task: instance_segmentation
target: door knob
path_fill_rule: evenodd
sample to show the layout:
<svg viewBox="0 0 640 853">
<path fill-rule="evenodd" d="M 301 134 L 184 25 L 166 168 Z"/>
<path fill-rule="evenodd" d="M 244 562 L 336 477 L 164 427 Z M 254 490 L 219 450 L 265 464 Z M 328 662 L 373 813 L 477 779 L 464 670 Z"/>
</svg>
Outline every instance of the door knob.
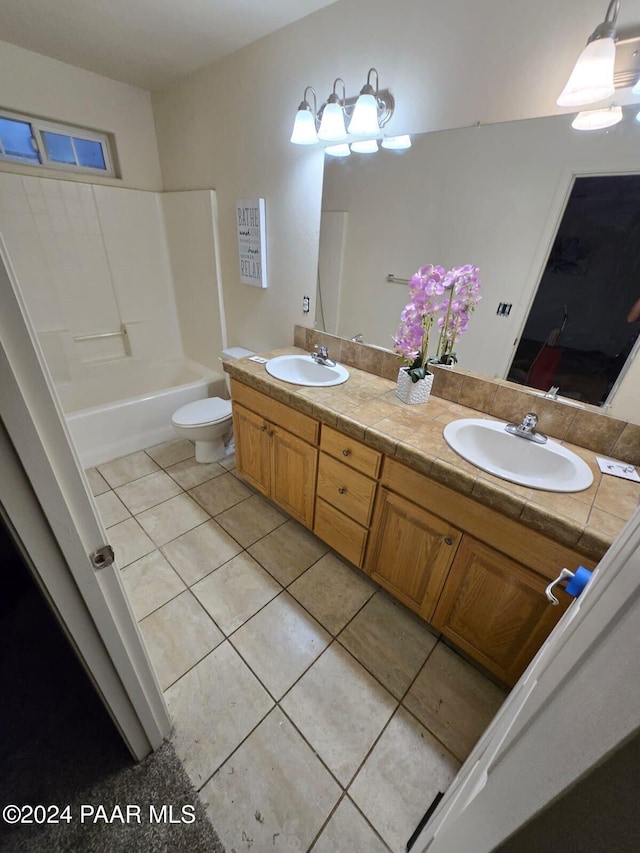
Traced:
<svg viewBox="0 0 640 853">
<path fill-rule="evenodd" d="M 342 452 L 343 456 L 347 457 L 350 455 L 350 451 L 348 449 L 344 449 Z"/>
<path fill-rule="evenodd" d="M 453 539 L 450 537 L 445 537 L 444 542 L 448 545 L 452 545 L 453 543 Z"/>
<path fill-rule="evenodd" d="M 342 487 L 341 487 L 337 489 L 340 494 L 344 494 L 346 492 L 346 488 Z"/>
</svg>

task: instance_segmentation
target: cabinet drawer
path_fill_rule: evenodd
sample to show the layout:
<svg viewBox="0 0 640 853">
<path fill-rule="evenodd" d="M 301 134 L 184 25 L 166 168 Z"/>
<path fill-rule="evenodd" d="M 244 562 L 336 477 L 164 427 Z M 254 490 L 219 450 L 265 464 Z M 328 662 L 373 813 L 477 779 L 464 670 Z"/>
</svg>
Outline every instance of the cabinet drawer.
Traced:
<svg viewBox="0 0 640 853">
<path fill-rule="evenodd" d="M 321 450 L 345 463 L 351 467 L 372 478 L 377 478 L 380 469 L 382 457 L 381 453 L 323 424 L 320 444 Z"/>
<path fill-rule="evenodd" d="M 367 536 L 367 530 L 318 497 L 316 504 L 314 533 L 358 568 L 362 567 Z"/>
<path fill-rule="evenodd" d="M 241 404 L 260 415 L 271 422 L 280 426 L 311 444 L 317 445 L 319 432 L 319 422 L 283 403 L 279 402 L 256 390 L 232 378 L 231 383 L 231 394 L 233 402 Z"/>
<path fill-rule="evenodd" d="M 376 483 L 372 480 L 324 453 L 320 453 L 320 458 L 318 472 L 317 495 L 365 527 L 369 526 L 375 492 Z"/>
</svg>

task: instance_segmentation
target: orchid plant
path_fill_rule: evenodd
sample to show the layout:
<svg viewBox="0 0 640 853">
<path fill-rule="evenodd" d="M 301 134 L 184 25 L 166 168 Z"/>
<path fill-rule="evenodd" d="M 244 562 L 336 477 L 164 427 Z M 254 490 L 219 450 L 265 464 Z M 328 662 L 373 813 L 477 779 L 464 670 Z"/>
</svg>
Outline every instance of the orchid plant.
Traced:
<svg viewBox="0 0 640 853">
<path fill-rule="evenodd" d="M 401 314 L 401 323 L 394 340 L 396 352 L 411 364 L 405 368 L 414 383 L 428 375 L 428 363 L 452 364 L 457 361 L 454 345 L 457 339 L 468 327 L 469 317 L 481 298 L 480 293 L 481 286 L 478 267 L 471 265 L 457 266 L 446 272 L 443 267 L 430 264 L 421 267 L 408 283 L 409 301 Z M 428 353 L 432 329 L 435 324 L 439 332 L 435 357 L 429 357 Z"/>
</svg>

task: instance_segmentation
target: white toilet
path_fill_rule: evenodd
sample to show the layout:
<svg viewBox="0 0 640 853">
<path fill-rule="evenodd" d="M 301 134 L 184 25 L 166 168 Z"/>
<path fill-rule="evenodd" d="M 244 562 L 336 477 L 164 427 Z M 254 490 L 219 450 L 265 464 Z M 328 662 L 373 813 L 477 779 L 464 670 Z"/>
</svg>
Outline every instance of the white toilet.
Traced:
<svg viewBox="0 0 640 853">
<path fill-rule="evenodd" d="M 233 451 L 232 414 L 231 401 L 213 397 L 192 402 L 178 409 L 172 416 L 172 424 L 180 435 L 195 442 L 195 458 L 197 462 L 206 463 L 218 461 Z M 232 360 L 254 355 L 254 352 L 242 347 L 233 347 L 223 350 L 223 360 Z M 229 377 L 225 373 L 225 380 L 229 389 Z"/>
</svg>

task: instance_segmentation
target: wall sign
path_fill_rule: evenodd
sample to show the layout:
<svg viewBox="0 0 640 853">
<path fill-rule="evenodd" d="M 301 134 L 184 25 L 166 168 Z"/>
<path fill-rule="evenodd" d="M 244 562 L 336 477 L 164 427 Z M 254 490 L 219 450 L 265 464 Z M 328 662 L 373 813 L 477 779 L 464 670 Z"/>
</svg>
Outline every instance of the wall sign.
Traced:
<svg viewBox="0 0 640 853">
<path fill-rule="evenodd" d="M 266 243 L 265 198 L 241 199 L 236 202 L 238 244 L 241 282 L 261 288 L 267 288 Z"/>
</svg>

